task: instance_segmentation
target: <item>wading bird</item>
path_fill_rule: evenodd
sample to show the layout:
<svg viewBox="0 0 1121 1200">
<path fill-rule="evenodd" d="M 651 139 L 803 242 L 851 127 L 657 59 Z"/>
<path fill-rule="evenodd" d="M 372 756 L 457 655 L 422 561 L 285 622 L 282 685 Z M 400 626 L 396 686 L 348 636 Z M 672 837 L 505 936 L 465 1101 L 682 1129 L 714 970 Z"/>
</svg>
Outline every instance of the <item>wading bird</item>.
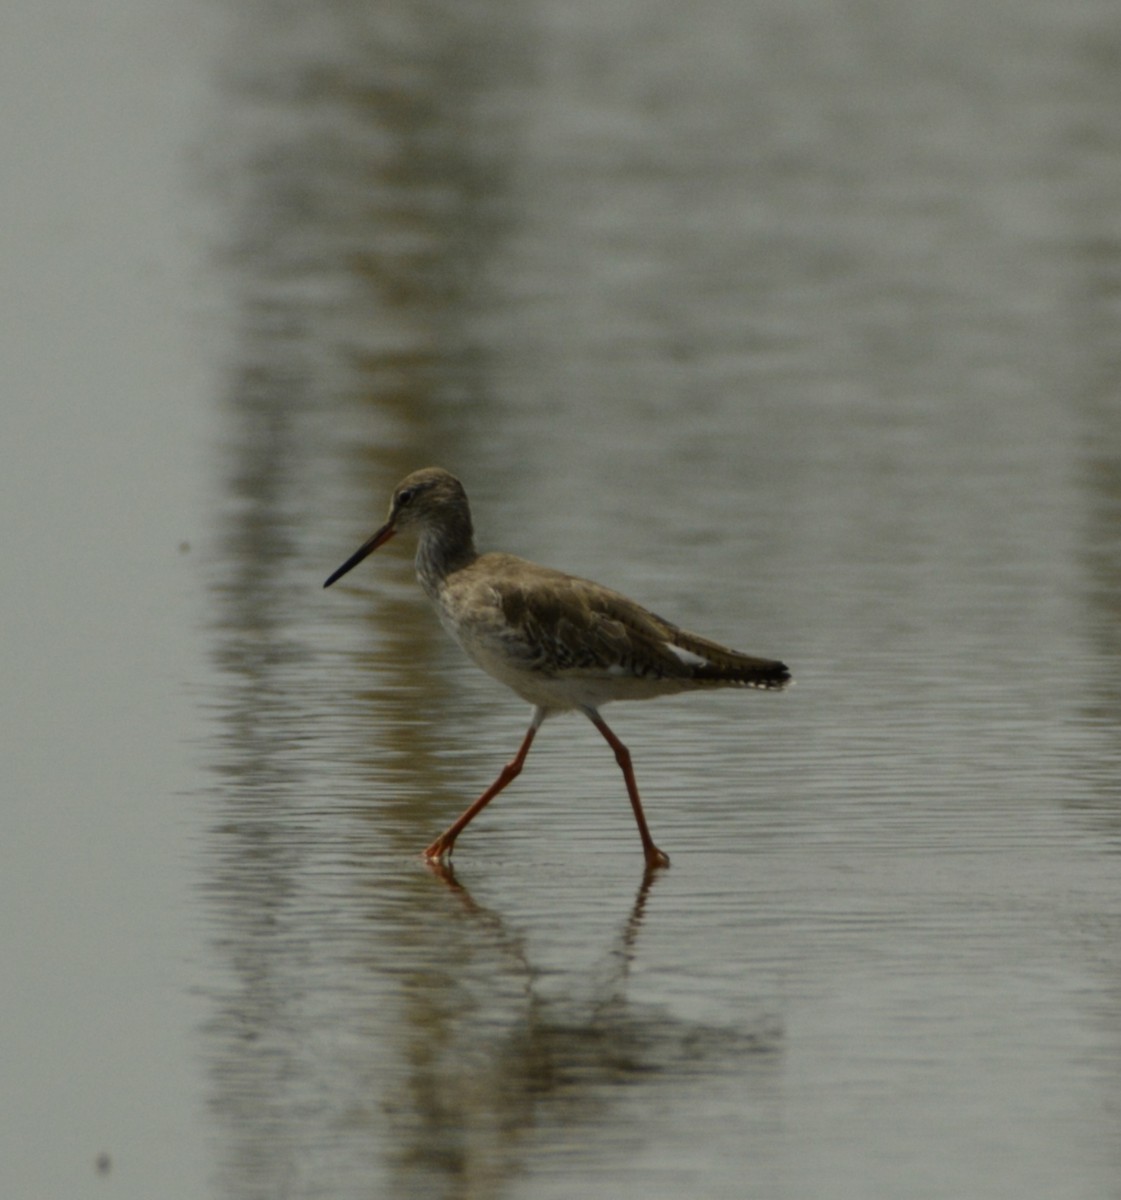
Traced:
<svg viewBox="0 0 1121 1200">
<path fill-rule="evenodd" d="M 532 720 L 517 753 L 495 780 L 424 852 L 427 859 L 438 864 L 450 858 L 458 835 L 489 802 L 519 775 L 538 729 L 546 718 L 573 709 L 584 714 L 609 744 L 622 771 L 649 868 L 668 867 L 670 858 L 656 847 L 646 823 L 629 752 L 600 715 L 599 708 L 608 701 L 646 699 L 687 691 L 725 687 L 783 690 L 791 678 L 783 662 L 750 656 L 683 630 L 607 587 L 503 553 L 477 554 L 467 496 L 460 481 L 442 468 L 426 468 L 410 474 L 395 488 L 387 520 L 323 585 L 327 588 L 398 533 L 415 533 L 418 539 L 415 563 L 418 580 L 445 628 L 478 665 L 535 707 Z"/>
</svg>

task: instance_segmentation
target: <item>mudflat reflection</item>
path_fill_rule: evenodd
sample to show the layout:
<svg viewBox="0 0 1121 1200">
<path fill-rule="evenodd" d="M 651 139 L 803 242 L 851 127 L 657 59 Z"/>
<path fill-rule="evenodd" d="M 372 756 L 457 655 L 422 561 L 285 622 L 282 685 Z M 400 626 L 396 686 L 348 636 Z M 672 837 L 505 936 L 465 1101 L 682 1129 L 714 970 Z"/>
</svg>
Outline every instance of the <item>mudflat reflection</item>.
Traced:
<svg viewBox="0 0 1121 1200">
<path fill-rule="evenodd" d="M 656 877 L 647 872 L 629 911 L 590 969 L 551 979 L 547 996 L 537 987 L 541 969 L 533 960 L 524 936 L 500 914 L 478 904 L 449 868 L 438 871 L 460 915 L 453 936 L 471 940 L 471 964 L 444 988 L 434 991 L 428 978 L 405 983 L 407 1011 L 427 1017 L 418 1021 L 410 1054 L 414 1064 L 409 1086 L 412 1103 L 393 1118 L 406 1150 L 397 1158 L 402 1194 L 410 1194 L 418 1174 L 457 1180 L 447 1195 L 492 1195 L 503 1180 L 520 1172 L 529 1139 L 576 1148 L 585 1144 L 587 1132 L 600 1121 L 615 1125 L 611 1150 L 642 1134 L 618 1112 L 618 1101 L 631 1083 L 668 1083 L 717 1071 L 742 1069 L 744 1056 L 776 1050 L 780 1038 L 774 1028 L 745 1031 L 683 1021 L 661 1010 L 632 1003 L 627 994 L 627 974 L 638 953 L 644 912 Z"/>
<path fill-rule="evenodd" d="M 615 1171 L 620 1149 L 643 1140 L 643 1106 L 657 1100 L 650 1088 L 674 1088 L 715 1075 L 737 1073 L 780 1050 L 781 1033 L 771 1017 L 734 1027 L 689 1020 L 628 996 L 628 974 L 641 956 L 643 921 L 656 894 L 657 876 L 648 872 L 602 945 L 569 971 L 538 962 L 520 923 L 477 901 L 450 869 L 411 867 L 402 875 L 377 881 L 378 897 L 359 920 L 327 921 L 327 894 L 312 902 L 303 870 L 288 877 L 293 887 L 277 890 L 277 856 L 264 852 L 240 859 L 240 890 L 223 904 L 228 932 L 225 949 L 240 984 L 220 1001 L 208 1033 L 214 1062 L 214 1107 L 228 1138 L 222 1173 L 223 1195 L 254 1197 L 302 1178 L 307 1193 L 322 1185 L 322 1171 L 349 1195 L 378 1180 L 389 1195 L 494 1196 L 543 1156 L 560 1170 L 568 1154 Z M 339 887 L 363 890 L 355 866 Z M 635 1109 L 633 1085 L 642 1083 L 645 1100 Z"/>
</svg>

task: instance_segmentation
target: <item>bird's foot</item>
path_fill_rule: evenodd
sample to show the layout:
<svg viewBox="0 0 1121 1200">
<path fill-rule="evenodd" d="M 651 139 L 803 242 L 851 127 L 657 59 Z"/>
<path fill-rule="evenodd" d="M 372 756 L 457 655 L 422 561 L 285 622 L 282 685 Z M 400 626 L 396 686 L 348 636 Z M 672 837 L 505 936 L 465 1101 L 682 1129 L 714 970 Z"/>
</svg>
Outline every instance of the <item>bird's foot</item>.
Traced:
<svg viewBox="0 0 1121 1200">
<path fill-rule="evenodd" d="M 670 865 L 670 861 L 669 857 L 655 846 L 651 845 L 645 849 L 646 870 L 651 870 L 668 868 Z"/>
<path fill-rule="evenodd" d="M 454 845 L 454 839 L 448 840 L 445 835 L 441 835 L 423 851 L 424 858 L 431 864 L 450 866 L 450 860 Z"/>
</svg>

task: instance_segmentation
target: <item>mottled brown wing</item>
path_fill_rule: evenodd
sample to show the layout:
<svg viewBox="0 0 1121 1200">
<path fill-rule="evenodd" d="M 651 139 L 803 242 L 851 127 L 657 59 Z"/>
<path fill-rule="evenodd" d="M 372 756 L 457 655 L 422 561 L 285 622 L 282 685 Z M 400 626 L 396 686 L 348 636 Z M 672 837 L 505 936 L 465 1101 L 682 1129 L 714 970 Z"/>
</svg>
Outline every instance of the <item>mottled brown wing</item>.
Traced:
<svg viewBox="0 0 1121 1200">
<path fill-rule="evenodd" d="M 612 590 L 584 579 L 551 575 L 544 585 L 510 580 L 498 592 L 505 622 L 516 629 L 535 668 L 549 674 L 600 672 L 643 679 L 687 680 L 700 684 L 783 688 L 790 678 L 783 663 L 741 654 L 713 641 L 690 634 Z"/>
</svg>

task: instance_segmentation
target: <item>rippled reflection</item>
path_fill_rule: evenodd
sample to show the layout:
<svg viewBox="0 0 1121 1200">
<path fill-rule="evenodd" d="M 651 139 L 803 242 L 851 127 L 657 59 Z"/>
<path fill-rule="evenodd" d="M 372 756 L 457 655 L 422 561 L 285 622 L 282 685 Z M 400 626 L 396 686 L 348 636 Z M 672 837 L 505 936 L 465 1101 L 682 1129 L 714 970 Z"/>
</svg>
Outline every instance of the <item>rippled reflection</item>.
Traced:
<svg viewBox="0 0 1121 1200">
<path fill-rule="evenodd" d="M 641 953 L 642 924 L 656 877 L 643 877 L 629 911 L 614 919 L 615 931 L 576 968 L 559 971 L 538 961 L 520 924 L 477 902 L 451 871 L 415 867 L 402 876 L 378 875 L 366 895 L 340 896 L 336 888 L 361 886 L 356 873 L 322 874 L 319 888 L 308 885 L 313 862 L 290 866 L 287 889 L 277 886 L 284 867 L 264 853 L 240 858 L 238 891 L 219 898 L 234 984 L 217 1008 L 210 1032 L 214 1059 L 215 1109 L 231 1137 L 224 1178 L 228 1195 L 255 1195 L 299 1181 L 309 1192 L 323 1185 L 317 1171 L 342 1171 L 340 1183 L 352 1191 L 366 1171 L 394 1194 L 494 1195 L 524 1170 L 531 1145 L 580 1153 L 610 1125 L 615 1131 L 596 1156 L 641 1137 L 641 1113 L 633 1111 L 632 1092 L 741 1072 L 757 1055 L 771 1055 L 781 1046 L 780 1029 L 769 1015 L 732 1026 L 685 1019 L 660 1006 L 634 1002 L 628 994 L 628 971 Z"/>
<path fill-rule="evenodd" d="M 495 1194 L 499 1183 L 522 1169 L 526 1137 L 558 1137 L 578 1147 L 597 1122 L 619 1122 L 618 1101 L 629 1086 L 704 1074 L 741 1063 L 744 1055 L 776 1048 L 777 1032 L 765 1026 L 754 1032 L 682 1021 L 660 1010 L 629 1001 L 626 975 L 637 950 L 643 915 L 654 876 L 648 873 L 616 935 L 589 966 L 543 996 L 536 987 L 541 968 L 534 963 L 525 941 L 497 912 L 478 905 L 449 870 L 440 872 L 461 912 L 454 936 L 471 938 L 473 958 L 443 993 L 434 995 L 426 978 L 406 987 L 406 1007 L 416 1020 L 415 1040 L 409 1055 L 416 1067 L 409 1083 L 412 1102 L 394 1116 L 402 1145 L 400 1188 L 407 1192 L 421 1175 L 451 1176 L 461 1181 L 454 1194 Z M 620 1143 L 636 1135 L 623 1121 L 617 1130 Z"/>
</svg>

